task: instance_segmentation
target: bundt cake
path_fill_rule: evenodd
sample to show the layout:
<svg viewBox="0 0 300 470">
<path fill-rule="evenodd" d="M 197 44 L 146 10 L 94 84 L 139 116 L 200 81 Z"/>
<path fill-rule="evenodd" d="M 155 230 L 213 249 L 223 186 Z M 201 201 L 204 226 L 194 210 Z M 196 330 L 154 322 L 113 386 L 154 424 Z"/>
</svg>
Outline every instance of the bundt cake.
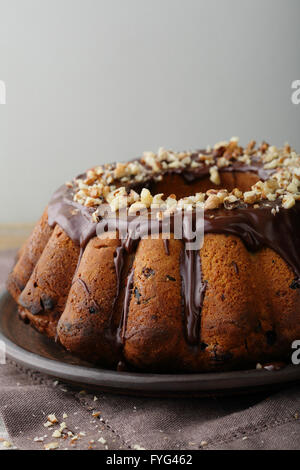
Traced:
<svg viewBox="0 0 300 470">
<path fill-rule="evenodd" d="M 290 357 L 292 340 L 300 338 L 300 157 L 287 145 L 279 149 L 264 142 L 258 147 L 253 140 L 243 149 L 236 138 L 199 151 L 177 153 L 160 148 L 158 153 L 146 152 L 138 160 L 95 167 L 59 188 L 22 249 L 7 283 L 8 289 L 18 305 L 21 318 L 77 356 L 104 367 L 154 372 L 191 372 L 225 370 L 255 366 L 257 362 L 281 360 Z M 202 229 L 204 239 L 197 249 L 190 248 Z M 181 236 L 176 236 L 174 228 L 180 214 Z"/>
</svg>

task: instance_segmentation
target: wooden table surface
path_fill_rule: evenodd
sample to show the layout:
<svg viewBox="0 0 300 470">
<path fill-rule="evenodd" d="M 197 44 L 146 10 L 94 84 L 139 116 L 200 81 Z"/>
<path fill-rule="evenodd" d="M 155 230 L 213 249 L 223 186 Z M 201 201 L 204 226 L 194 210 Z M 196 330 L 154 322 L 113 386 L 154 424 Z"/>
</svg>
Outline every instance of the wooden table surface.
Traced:
<svg viewBox="0 0 300 470">
<path fill-rule="evenodd" d="M 0 224 L 0 250 L 13 249 L 20 247 L 32 231 L 34 224 L 32 223 L 25 224 Z"/>
</svg>

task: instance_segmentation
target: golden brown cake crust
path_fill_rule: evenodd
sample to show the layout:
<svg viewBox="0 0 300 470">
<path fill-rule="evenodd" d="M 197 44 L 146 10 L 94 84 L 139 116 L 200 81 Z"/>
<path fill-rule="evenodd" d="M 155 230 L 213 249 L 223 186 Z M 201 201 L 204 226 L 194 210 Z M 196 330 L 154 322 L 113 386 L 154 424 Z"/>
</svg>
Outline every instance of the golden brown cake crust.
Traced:
<svg viewBox="0 0 300 470">
<path fill-rule="evenodd" d="M 127 324 L 124 354 L 127 362 L 140 370 L 169 371 L 198 371 L 221 370 L 253 365 L 260 360 L 282 359 L 287 353 L 294 338 L 300 335 L 299 314 L 300 296 L 298 291 L 289 288 L 294 276 L 283 260 L 272 250 L 267 248 L 253 255 L 249 253 L 239 238 L 220 234 L 209 234 L 205 236 L 201 257 L 203 274 L 208 283 L 206 294 L 202 311 L 200 348 L 191 347 L 186 340 L 182 314 L 181 285 L 179 259 L 182 248 L 180 241 L 170 240 L 170 255 L 166 257 L 162 240 L 142 240 L 137 251 L 134 264 L 135 271 L 133 291 Z M 282 297 L 286 303 L 283 315 Z M 281 285 L 280 289 L 274 289 L 275 285 Z M 287 315 L 290 322 L 284 321 Z"/>
<path fill-rule="evenodd" d="M 88 244 L 81 259 L 78 269 L 73 281 L 66 306 L 58 325 L 58 336 L 62 344 L 69 350 L 92 362 L 97 362 L 107 365 L 117 365 L 119 355 L 116 346 L 115 332 L 116 326 L 112 313 L 116 296 L 116 275 L 114 263 L 114 256 L 116 249 L 120 244 L 119 240 L 106 238 L 100 239 L 94 237 Z"/>
<path fill-rule="evenodd" d="M 47 334 L 52 337 L 56 337 L 56 328 L 58 320 L 64 310 L 67 297 L 69 292 L 79 256 L 79 248 L 65 233 L 58 225 L 54 229 L 52 234 L 39 260 L 38 261 L 26 286 L 19 298 L 19 304 L 26 312 L 31 324 L 38 330 Z"/>
<path fill-rule="evenodd" d="M 25 287 L 31 275 L 33 270 L 43 251 L 52 233 L 52 229 L 48 223 L 48 212 L 46 208 L 41 218 L 35 227 L 31 235 L 20 251 L 17 262 L 9 276 L 7 282 L 7 287 L 13 298 L 17 301 L 19 296 Z"/>
<path fill-rule="evenodd" d="M 300 291 L 289 288 L 295 275 L 278 254 L 268 247 L 255 254 L 250 254 L 238 237 L 219 234 L 207 234 L 200 252 L 204 278 L 209 282 L 202 311 L 200 348 L 191 347 L 186 340 L 182 310 L 180 260 L 182 252 L 182 242 L 174 239 L 169 240 L 169 256 L 165 251 L 163 240 L 141 240 L 133 261 L 134 278 L 124 341 L 124 358 L 128 366 L 138 370 L 162 372 L 225 370 L 253 365 L 263 357 L 266 361 L 285 358 L 294 338 L 300 336 Z M 51 269 L 55 274 L 53 281 L 59 274 L 60 260 L 52 258 L 54 252 L 59 253 L 56 236 L 61 233 L 64 254 L 69 243 L 69 258 L 77 259 L 79 252 L 58 226 L 53 233 L 51 245 L 46 247 L 44 258 L 38 264 L 20 299 L 30 298 L 20 310 L 34 328 L 53 338 L 58 334 L 58 338 L 67 349 L 86 360 L 108 367 L 115 367 L 121 358 L 120 351 L 116 346 L 114 335 L 119 324 L 124 294 L 125 279 L 121 280 L 123 289 L 112 320 L 112 309 L 116 296 L 116 276 L 114 264 L 114 253 L 119 244 L 118 240 L 92 238 L 85 250 L 72 284 L 72 274 L 77 265 L 73 261 L 67 268 L 70 274 L 64 288 L 51 297 L 48 285 L 44 284 L 42 273 L 50 273 L 45 268 L 47 260 L 51 259 Z M 35 307 L 46 295 L 56 302 L 56 307 L 35 313 Z M 40 289 L 32 287 L 38 278 Z M 62 315 L 57 328 L 57 323 L 62 311 Z"/>
<path fill-rule="evenodd" d="M 18 303 L 20 316 L 39 331 L 60 341 L 66 349 L 90 362 L 113 368 L 122 360 L 130 370 L 160 372 L 191 372 L 227 370 L 254 366 L 258 362 L 287 359 L 291 353 L 291 342 L 300 337 L 300 229 L 299 216 L 300 194 L 300 165 L 298 173 L 285 169 L 299 162 L 289 147 L 277 153 L 265 144 L 260 147 L 261 161 L 257 163 L 252 144 L 244 151 L 233 141 L 226 146 L 217 147 L 209 154 L 171 154 L 163 150 L 155 158 L 149 151 L 137 164 L 117 165 L 88 171 L 84 179 L 80 178 L 57 191 L 21 252 L 8 281 L 8 289 Z M 202 204 L 204 211 L 204 243 L 194 257 L 187 256 L 186 239 L 177 240 L 173 234 L 166 244 L 160 230 L 156 239 L 141 237 L 135 244 L 127 233 L 127 240 L 122 240 L 110 233 L 96 237 L 96 222 L 102 221 L 98 209 L 105 199 L 116 212 L 124 202 L 129 212 L 136 205 L 144 204 L 148 211 L 154 201 L 168 214 L 174 201 L 175 191 L 177 210 L 182 203 L 190 204 L 193 211 Z M 133 178 L 134 185 L 138 183 L 136 169 L 143 164 L 142 172 L 155 195 L 145 188 L 138 194 L 130 187 L 121 186 L 122 178 Z M 195 171 L 204 171 L 200 178 L 183 177 L 183 172 L 191 169 L 192 164 L 197 164 Z M 203 294 L 203 299 L 197 303 L 191 291 L 186 292 L 186 282 Z M 259 181 L 259 173 L 273 169 L 278 177 L 276 181 L 267 173 L 265 182 Z M 168 166 L 163 178 L 157 178 L 157 168 Z M 194 322 L 196 315 L 198 324 L 191 336 L 189 322 Z M 191 277 L 187 276 L 185 258 L 190 260 Z M 149 165 L 154 167 L 153 181 L 149 179 Z M 227 162 L 233 158 L 235 167 L 228 169 Z M 163 200 L 157 193 L 164 193 L 167 199 Z M 248 167 L 241 170 L 241 165 L 247 163 Z"/>
</svg>

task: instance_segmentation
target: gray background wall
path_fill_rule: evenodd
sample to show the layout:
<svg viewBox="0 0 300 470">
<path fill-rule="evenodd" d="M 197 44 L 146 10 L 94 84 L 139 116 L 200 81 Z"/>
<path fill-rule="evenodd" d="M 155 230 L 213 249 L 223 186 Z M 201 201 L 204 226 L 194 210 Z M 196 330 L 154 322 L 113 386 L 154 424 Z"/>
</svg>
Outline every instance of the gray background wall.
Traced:
<svg viewBox="0 0 300 470">
<path fill-rule="evenodd" d="M 244 144 L 251 138 L 264 139 L 279 144 L 288 141 L 300 151 L 300 107 L 291 103 L 291 81 L 300 78 L 300 0 L 294 0 L 65 0 L 0 0 L 0 79 L 7 83 L 7 105 L 0 105 L 0 222 L 32 221 L 38 217 L 54 189 L 63 182 L 90 166 L 106 161 L 123 160 L 139 155 L 145 149 L 155 150 L 161 145 L 176 149 L 186 149 L 209 144 L 238 134 Z"/>
</svg>

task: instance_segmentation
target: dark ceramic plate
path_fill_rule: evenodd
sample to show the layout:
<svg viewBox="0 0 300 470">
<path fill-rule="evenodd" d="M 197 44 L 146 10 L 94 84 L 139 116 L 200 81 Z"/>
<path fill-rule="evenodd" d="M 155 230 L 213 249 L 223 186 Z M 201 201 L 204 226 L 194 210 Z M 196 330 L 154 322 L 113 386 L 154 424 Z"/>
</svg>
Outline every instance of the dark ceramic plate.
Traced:
<svg viewBox="0 0 300 470">
<path fill-rule="evenodd" d="M 62 348 L 19 320 L 16 311 L 16 304 L 8 293 L 4 292 L 0 296 L 0 339 L 6 343 L 6 349 L 7 357 L 28 368 L 34 369 L 64 381 L 87 389 L 145 396 L 201 396 L 255 392 L 281 386 L 300 380 L 300 367 L 290 365 L 278 371 L 255 370 L 196 374 L 151 374 L 119 372 L 97 368 L 73 356 Z"/>
</svg>

